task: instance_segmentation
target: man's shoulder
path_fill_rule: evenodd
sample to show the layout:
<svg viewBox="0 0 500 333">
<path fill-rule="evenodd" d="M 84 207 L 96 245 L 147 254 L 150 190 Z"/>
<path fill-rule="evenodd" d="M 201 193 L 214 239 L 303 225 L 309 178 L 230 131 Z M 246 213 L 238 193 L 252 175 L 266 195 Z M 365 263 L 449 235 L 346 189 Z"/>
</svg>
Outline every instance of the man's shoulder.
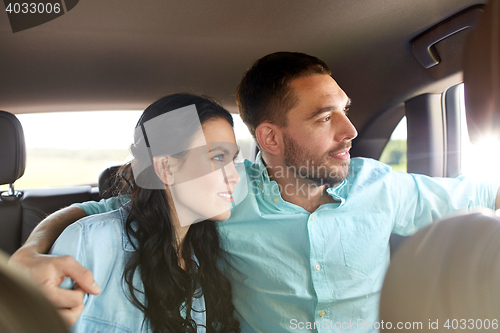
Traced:
<svg viewBox="0 0 500 333">
<path fill-rule="evenodd" d="M 351 159 L 351 165 L 365 165 L 373 167 L 386 168 L 390 168 L 390 166 L 379 161 L 371 158 L 361 157 L 354 157 L 352 158 Z"/>
<path fill-rule="evenodd" d="M 356 157 L 351 159 L 350 164 L 351 170 L 353 171 L 362 172 L 360 171 L 366 172 L 376 170 L 381 172 L 388 173 L 392 171 L 391 167 L 377 160 L 369 158 L 361 157 Z"/>
</svg>

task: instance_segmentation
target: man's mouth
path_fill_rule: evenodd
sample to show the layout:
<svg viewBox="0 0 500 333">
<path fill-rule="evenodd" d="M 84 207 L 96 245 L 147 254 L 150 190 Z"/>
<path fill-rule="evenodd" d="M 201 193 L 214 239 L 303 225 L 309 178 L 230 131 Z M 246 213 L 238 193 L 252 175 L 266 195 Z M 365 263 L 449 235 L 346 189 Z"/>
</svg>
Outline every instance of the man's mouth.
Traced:
<svg viewBox="0 0 500 333">
<path fill-rule="evenodd" d="M 332 154 L 328 155 L 331 156 L 331 157 L 342 161 L 346 161 L 350 159 L 350 155 L 349 152 L 350 148 L 346 148 L 348 149 L 343 149 L 342 151 Z"/>
</svg>

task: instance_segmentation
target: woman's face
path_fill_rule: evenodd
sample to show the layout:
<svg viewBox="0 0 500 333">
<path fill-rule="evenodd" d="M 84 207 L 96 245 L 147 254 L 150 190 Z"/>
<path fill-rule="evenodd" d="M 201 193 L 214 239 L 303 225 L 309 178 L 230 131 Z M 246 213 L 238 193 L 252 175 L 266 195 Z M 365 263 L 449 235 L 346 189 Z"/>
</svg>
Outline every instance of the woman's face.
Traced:
<svg viewBox="0 0 500 333">
<path fill-rule="evenodd" d="M 238 149 L 233 129 L 226 119 L 219 118 L 202 123 L 202 130 L 194 138 L 187 153 L 173 170 L 173 183 L 169 187 L 181 226 L 185 226 L 197 222 L 208 219 L 221 221 L 229 218 L 231 205 L 233 201 L 232 195 L 240 178 L 235 168 L 233 161 L 238 153 Z"/>
</svg>

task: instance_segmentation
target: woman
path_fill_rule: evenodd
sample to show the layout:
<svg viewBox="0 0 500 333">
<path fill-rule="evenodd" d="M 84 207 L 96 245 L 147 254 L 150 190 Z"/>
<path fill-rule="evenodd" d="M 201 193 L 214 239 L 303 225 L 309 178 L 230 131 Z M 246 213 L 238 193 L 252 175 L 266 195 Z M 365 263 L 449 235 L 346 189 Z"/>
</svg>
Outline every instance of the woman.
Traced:
<svg viewBox="0 0 500 333">
<path fill-rule="evenodd" d="M 85 301 L 85 308 L 79 320 L 73 327 L 73 332 L 92 332 L 96 331 L 115 332 L 239 332 L 239 323 L 234 319 L 230 285 L 217 266 L 222 253 L 214 220 L 226 220 L 230 215 L 231 195 L 240 179 L 232 161 L 238 153 L 231 114 L 213 99 L 187 94 L 174 94 L 162 98 L 149 106 L 142 115 L 137 125 L 131 150 L 134 159 L 119 172 L 124 180 L 121 192 L 131 200 L 118 210 L 85 218 L 66 229 L 54 245 L 52 253 L 73 255 L 77 260 L 92 271 L 97 283 L 104 289 L 99 296 L 88 295 Z"/>
</svg>

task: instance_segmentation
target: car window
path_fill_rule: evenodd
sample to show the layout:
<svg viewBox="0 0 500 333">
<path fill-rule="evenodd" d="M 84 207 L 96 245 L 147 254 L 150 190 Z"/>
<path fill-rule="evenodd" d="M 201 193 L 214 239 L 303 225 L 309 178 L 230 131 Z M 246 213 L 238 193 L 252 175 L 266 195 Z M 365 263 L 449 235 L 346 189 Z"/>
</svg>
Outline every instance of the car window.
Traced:
<svg viewBox="0 0 500 333">
<path fill-rule="evenodd" d="M 129 146 L 132 141 L 133 131 L 142 111 L 90 111 L 86 112 L 64 112 L 23 114 L 17 115 L 23 127 L 27 150 L 27 162 L 25 174 L 15 184 L 16 189 L 70 186 L 89 184 L 96 185 L 100 173 L 108 167 L 125 163 L 130 158 L 129 151 Z M 246 158 L 250 155 L 250 150 L 253 139 L 239 115 L 233 114 L 235 132 L 241 151 L 241 156 Z M 0 190 L 7 190 L 9 186 L 3 185 Z"/>
<path fill-rule="evenodd" d="M 240 114 L 232 114 L 234 122 L 234 129 L 237 143 L 240 148 L 240 162 L 242 158 L 252 160 L 254 156 L 251 156 L 251 150 L 254 140 L 247 127 L 241 119 Z"/>
<path fill-rule="evenodd" d="M 407 128 L 406 117 L 403 117 L 393 132 L 380 157 L 380 161 L 391 166 L 394 171 L 407 172 Z"/>
<path fill-rule="evenodd" d="M 87 112 L 64 112 L 23 114 L 17 115 L 23 127 L 25 138 L 27 154 L 27 160 L 25 173 L 15 184 L 16 189 L 68 186 L 97 183 L 98 175 L 107 167 L 124 163 L 129 153 L 128 148 L 132 139 L 133 129 L 142 111 L 89 111 Z"/>
<path fill-rule="evenodd" d="M 461 141 L 459 146 L 461 150 L 460 167 L 460 174 L 476 180 L 495 179 L 500 179 L 500 155 L 494 152 L 500 151 L 500 143 L 492 138 L 484 137 L 481 141 L 476 144 L 471 143 L 468 135 L 465 108 L 464 95 L 464 85 L 459 83 L 457 91 L 459 99 L 458 107 L 460 108 L 460 124 L 461 128 L 460 135 Z M 406 172 L 407 168 L 406 149 L 407 130 L 406 119 L 404 116 L 393 132 L 380 157 L 380 161 L 389 165 L 396 171 L 401 171 Z"/>
<path fill-rule="evenodd" d="M 461 118 L 461 147 L 462 152 L 461 157 L 461 173 L 475 180 L 482 180 L 491 179 L 500 180 L 500 156 L 498 153 L 500 150 L 500 142 L 493 138 L 486 136 L 480 139 L 476 144 L 472 144 L 470 141 L 467 129 L 464 95 L 464 85 L 460 84 L 459 94 Z"/>
</svg>

